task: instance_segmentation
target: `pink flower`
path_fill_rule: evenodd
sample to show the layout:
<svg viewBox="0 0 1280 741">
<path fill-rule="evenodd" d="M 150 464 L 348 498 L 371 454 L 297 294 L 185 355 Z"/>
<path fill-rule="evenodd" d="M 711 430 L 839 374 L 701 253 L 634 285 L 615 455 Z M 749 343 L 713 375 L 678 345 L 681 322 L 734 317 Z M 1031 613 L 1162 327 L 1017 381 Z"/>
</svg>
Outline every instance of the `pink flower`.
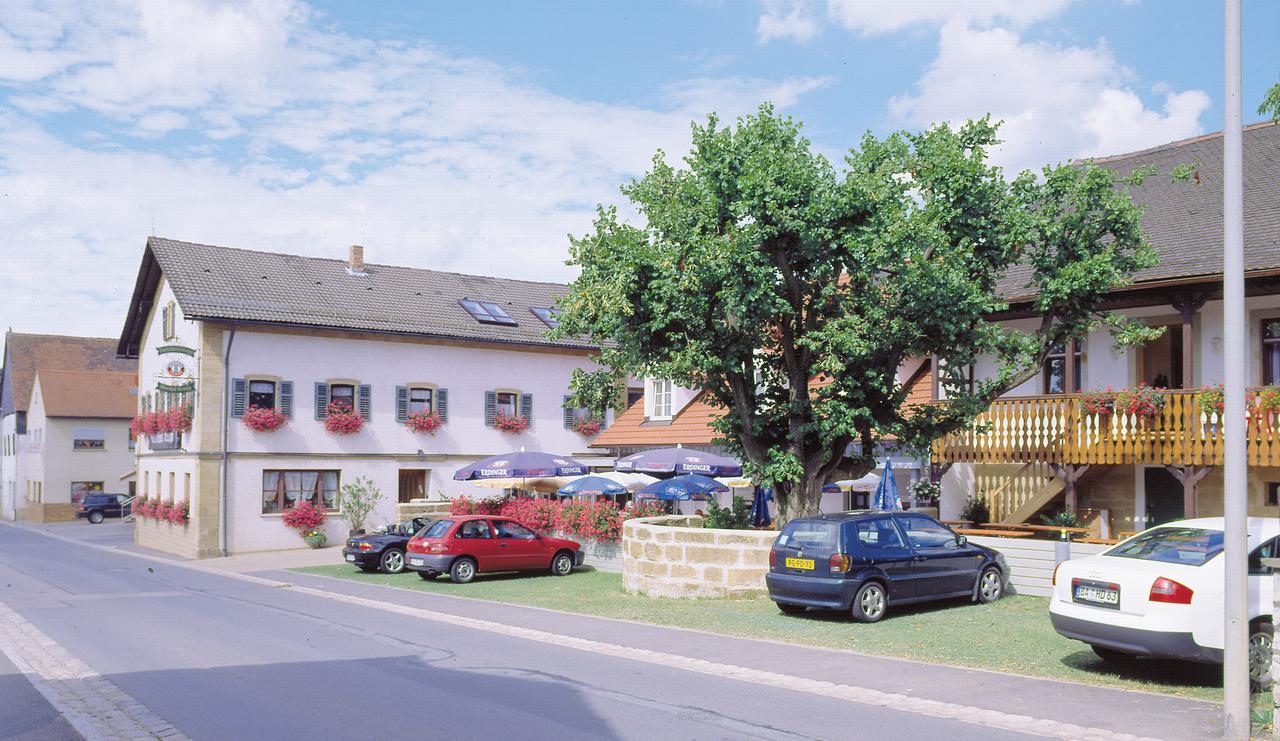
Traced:
<svg viewBox="0 0 1280 741">
<path fill-rule="evenodd" d="M 432 434 L 443 425 L 443 421 L 438 413 L 422 411 L 415 414 L 408 415 L 405 424 L 412 431 Z"/>
<path fill-rule="evenodd" d="M 503 432 L 508 433 L 517 434 L 524 431 L 528 428 L 529 424 L 528 420 L 521 416 L 517 415 L 508 415 L 499 413 L 494 416 L 493 426 Z"/>
<path fill-rule="evenodd" d="M 355 412 L 350 404 L 340 401 L 335 401 L 328 405 L 324 425 L 326 430 L 335 434 L 353 434 L 359 432 L 363 427 L 364 419 L 361 415 Z"/>
<path fill-rule="evenodd" d="M 273 408 L 264 408 L 251 405 L 245 412 L 242 418 L 242 422 L 247 428 L 259 432 L 269 432 L 280 428 L 288 421 L 286 416 Z"/>
<path fill-rule="evenodd" d="M 325 521 L 325 512 L 317 508 L 308 501 L 303 501 L 296 506 L 287 510 L 283 513 L 282 520 L 285 525 L 298 530 L 303 534 L 318 529 Z"/>
</svg>

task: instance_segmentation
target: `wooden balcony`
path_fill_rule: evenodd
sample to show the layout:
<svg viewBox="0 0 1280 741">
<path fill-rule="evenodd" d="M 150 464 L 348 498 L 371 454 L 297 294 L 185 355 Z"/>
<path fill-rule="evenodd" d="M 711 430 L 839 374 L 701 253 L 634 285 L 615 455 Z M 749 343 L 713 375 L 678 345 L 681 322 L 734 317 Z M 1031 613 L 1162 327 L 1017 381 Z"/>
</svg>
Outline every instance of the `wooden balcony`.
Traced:
<svg viewBox="0 0 1280 741">
<path fill-rule="evenodd" d="M 960 462 L 998 464 L 1038 462 L 1062 464 L 1108 464 L 1221 465 L 1223 458 L 1223 425 L 1220 413 L 1202 409 L 1199 391 L 1168 391 L 1163 411 L 1149 419 L 1120 414 L 1102 415 L 1082 413 L 1079 395 L 1061 395 L 999 399 L 969 428 L 941 438 L 933 446 L 934 463 Z M 1249 466 L 1280 466 L 1280 414 L 1261 409 L 1253 389 L 1247 398 L 1245 427 L 1247 439 L 1247 458 Z"/>
</svg>

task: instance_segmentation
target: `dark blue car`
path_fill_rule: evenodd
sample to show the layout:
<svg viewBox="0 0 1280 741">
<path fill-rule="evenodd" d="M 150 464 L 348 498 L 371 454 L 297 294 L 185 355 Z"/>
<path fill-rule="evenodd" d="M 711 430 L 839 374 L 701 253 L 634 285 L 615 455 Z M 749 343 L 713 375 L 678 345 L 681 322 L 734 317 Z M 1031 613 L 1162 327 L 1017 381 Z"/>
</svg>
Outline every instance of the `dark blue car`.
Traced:
<svg viewBox="0 0 1280 741">
<path fill-rule="evenodd" d="M 798 614 L 811 607 L 849 611 L 856 620 L 875 623 L 884 616 L 889 606 L 965 596 L 982 603 L 993 602 L 1003 594 L 1008 572 L 1003 556 L 995 550 L 971 543 L 928 515 L 906 512 L 859 511 L 802 518 L 788 522 L 776 539 L 770 553 L 770 570 L 766 577 L 770 597 L 786 614 Z"/>
</svg>

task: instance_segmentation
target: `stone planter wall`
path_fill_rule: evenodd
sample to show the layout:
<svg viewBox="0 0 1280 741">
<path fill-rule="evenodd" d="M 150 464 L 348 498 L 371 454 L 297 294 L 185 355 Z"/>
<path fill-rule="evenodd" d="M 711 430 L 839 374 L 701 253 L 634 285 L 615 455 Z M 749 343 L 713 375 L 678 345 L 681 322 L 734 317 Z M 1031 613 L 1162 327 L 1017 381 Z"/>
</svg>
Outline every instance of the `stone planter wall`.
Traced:
<svg viewBox="0 0 1280 741">
<path fill-rule="evenodd" d="M 134 517 L 132 521 L 134 525 L 135 541 L 140 546 L 193 559 L 209 556 L 199 554 L 195 528 L 194 524 L 180 525 L 168 522 Z"/>
<path fill-rule="evenodd" d="M 423 515 L 436 517 L 449 514 L 450 501 L 432 501 L 417 499 L 410 502 L 397 504 L 397 515 L 400 521 Z"/>
<path fill-rule="evenodd" d="M 585 557 L 585 564 L 603 571 L 618 572 L 623 571 L 623 560 L 622 543 L 618 541 L 601 541 L 586 539 L 576 534 L 554 531 L 546 534 L 552 537 L 562 538 L 578 542 Z"/>
<path fill-rule="evenodd" d="M 624 523 L 623 546 L 623 583 L 627 591 L 655 597 L 756 597 L 766 594 L 765 575 L 768 570 L 768 553 L 777 533 L 772 531 L 706 529 L 701 527 L 704 518 L 693 516 L 665 516 L 629 520 Z"/>
</svg>

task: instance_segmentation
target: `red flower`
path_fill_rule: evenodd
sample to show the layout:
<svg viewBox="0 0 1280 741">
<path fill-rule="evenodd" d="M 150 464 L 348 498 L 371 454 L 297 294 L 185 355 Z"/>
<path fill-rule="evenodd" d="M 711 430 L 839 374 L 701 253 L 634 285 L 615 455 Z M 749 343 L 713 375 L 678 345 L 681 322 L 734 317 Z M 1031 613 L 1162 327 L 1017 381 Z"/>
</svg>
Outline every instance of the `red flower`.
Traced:
<svg viewBox="0 0 1280 741">
<path fill-rule="evenodd" d="M 405 424 L 409 429 L 415 432 L 429 433 L 433 433 L 443 425 L 443 421 L 438 413 L 422 411 L 417 413 L 408 415 Z"/>
<path fill-rule="evenodd" d="M 327 412 L 324 424 L 326 431 L 337 434 L 353 434 L 359 432 L 363 427 L 364 419 L 361 415 L 355 412 L 350 404 L 340 401 L 330 402 L 327 408 Z"/>
<path fill-rule="evenodd" d="M 308 501 L 303 501 L 294 507 L 284 511 L 282 519 L 285 525 L 298 530 L 303 534 L 316 530 L 325 522 L 325 512 L 317 508 Z"/>
<path fill-rule="evenodd" d="M 573 431 L 585 437 L 592 437 L 598 434 L 602 428 L 602 422 L 594 417 L 583 419 L 576 419 L 572 426 Z"/>
<path fill-rule="evenodd" d="M 288 418 L 283 414 L 273 408 L 264 408 L 250 405 L 242 417 L 243 424 L 249 429 L 259 432 L 269 432 L 280 428 L 286 423 Z"/>
<path fill-rule="evenodd" d="M 151 512 L 154 519 L 161 521 L 168 521 L 171 509 L 171 505 L 160 499 L 155 505 Z"/>
<path fill-rule="evenodd" d="M 526 430 L 529 425 L 529 421 L 523 417 L 518 415 L 508 415 L 499 413 L 494 416 L 493 426 L 503 432 L 508 433 L 517 434 Z"/>
</svg>

